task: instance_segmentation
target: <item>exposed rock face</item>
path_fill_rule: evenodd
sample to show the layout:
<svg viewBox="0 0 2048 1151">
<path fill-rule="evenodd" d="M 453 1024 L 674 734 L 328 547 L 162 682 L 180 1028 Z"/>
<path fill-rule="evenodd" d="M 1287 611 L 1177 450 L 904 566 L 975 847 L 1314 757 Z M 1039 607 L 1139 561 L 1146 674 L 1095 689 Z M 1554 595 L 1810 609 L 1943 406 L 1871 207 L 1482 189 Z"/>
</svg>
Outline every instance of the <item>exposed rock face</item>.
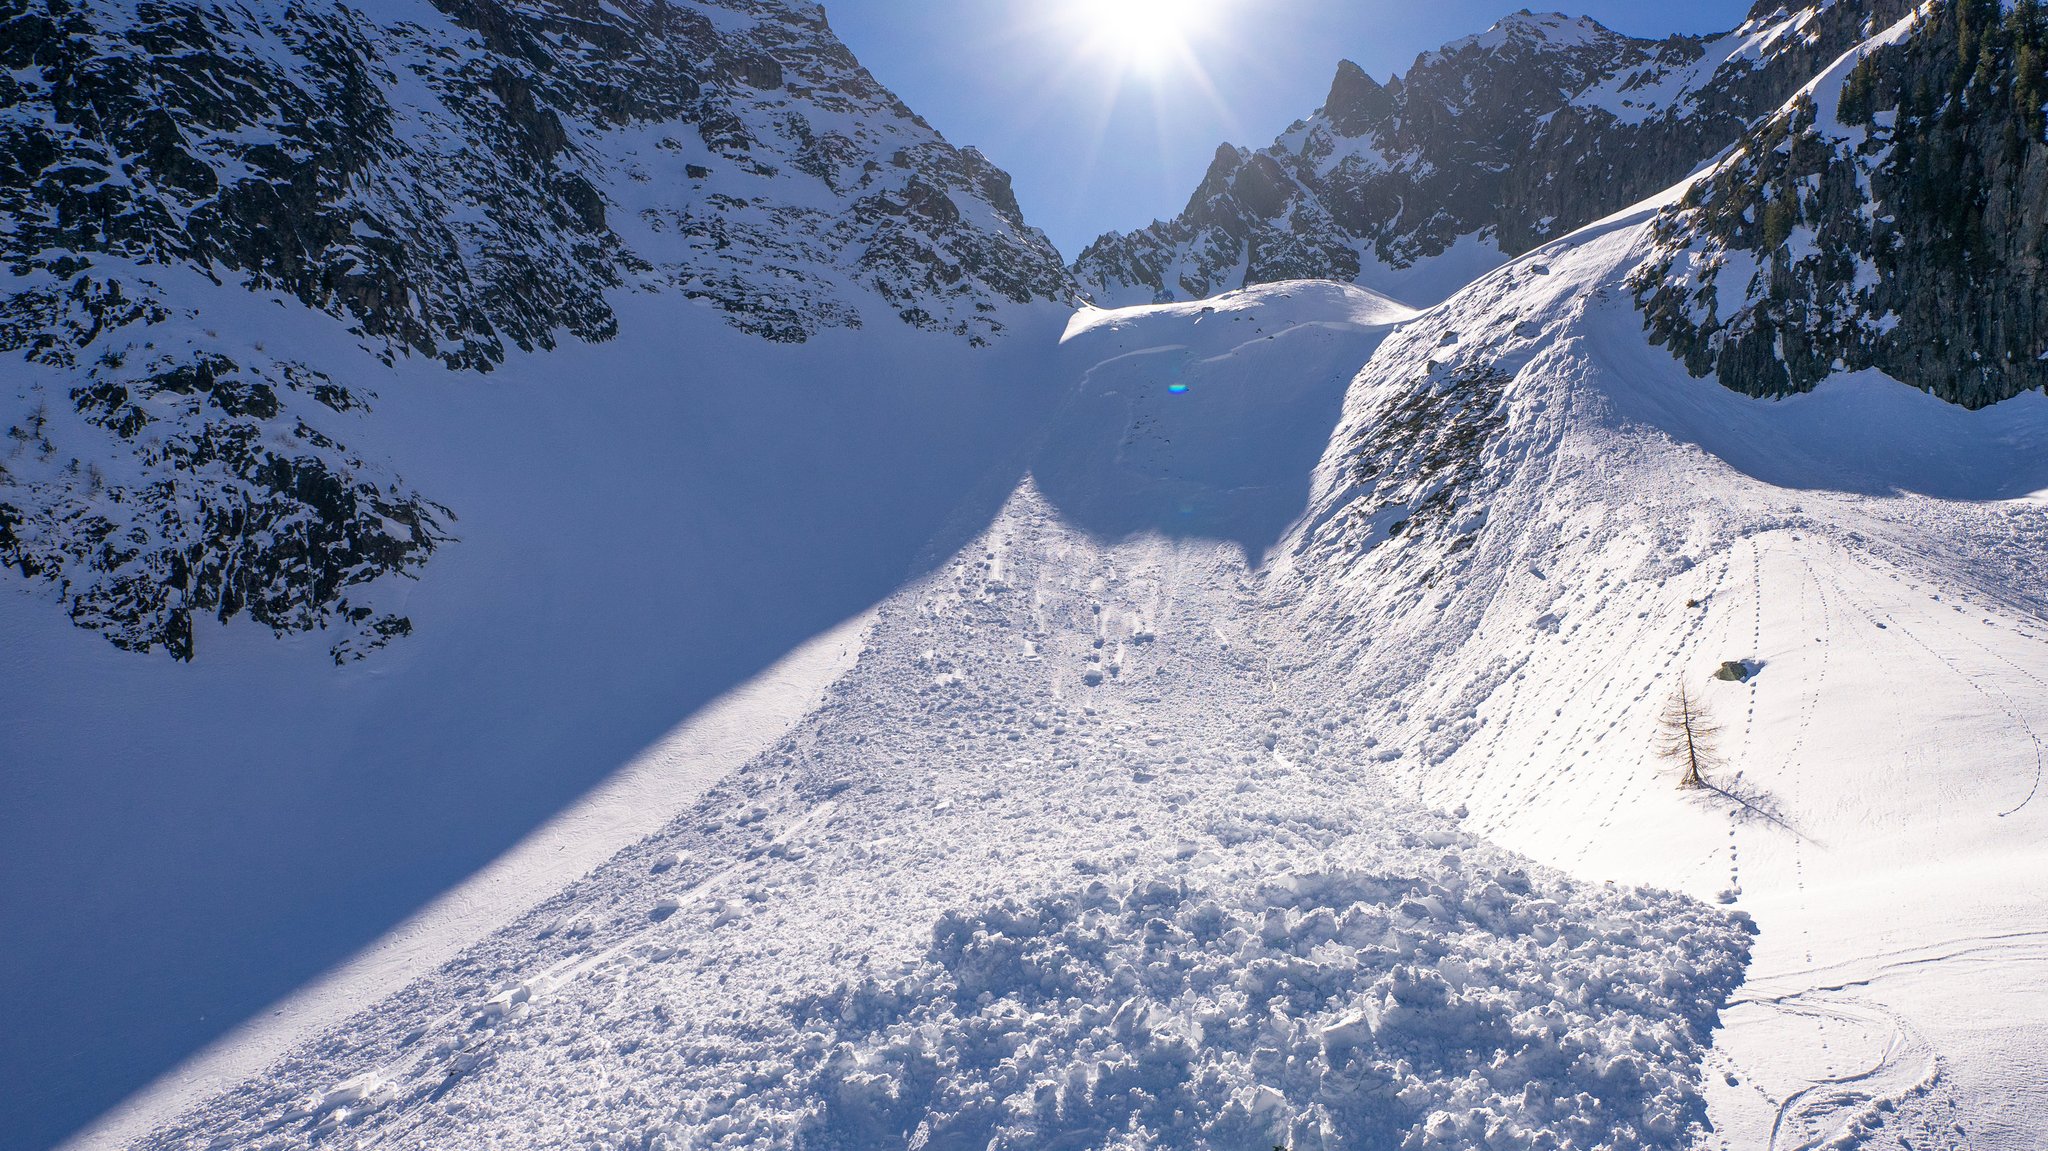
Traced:
<svg viewBox="0 0 2048 1151">
<path fill-rule="evenodd" d="M 2042 276 L 2048 249 L 2048 151 L 2042 114 L 2048 91 L 2048 23 L 2034 2 L 2002 14 L 1996 0 L 1943 0 L 1929 16 L 1820 79 L 1812 91 L 1748 135 L 1737 153 L 1658 221 L 1657 252 L 1633 281 L 1652 339 L 1669 345 L 1695 375 L 1715 374 L 1728 387 L 1759 397 L 1806 391 L 1837 370 L 1873 368 L 1953 402 L 1977 408 L 2048 384 L 2048 291 Z"/>
<path fill-rule="evenodd" d="M 1295 539 L 1296 554 L 1336 587 L 1368 581 L 1377 589 L 1415 603 L 1469 569 L 1485 536 L 1495 498 L 1521 456 L 1503 457 L 1499 446 L 1509 428 L 1519 381 L 1545 342 L 1542 328 L 1519 318 L 1511 272 L 1483 276 L 1458 296 L 1469 304 L 1462 318 L 1448 309 L 1433 310 L 1391 334 L 1352 384 L 1304 530 Z M 1484 315 L 1483 328 L 1466 322 Z"/>
<path fill-rule="evenodd" d="M 192 659 L 194 616 L 248 617 L 284 633 L 332 626 L 344 634 L 333 650 L 337 663 L 359 657 L 410 630 L 410 622 L 358 601 L 359 586 L 387 573 L 410 573 L 432 553 L 453 516 L 305 422 L 324 408 L 330 416 L 364 410 L 365 397 L 297 362 L 242 364 L 207 351 L 123 347 L 82 368 L 68 396 L 39 398 L 0 444 L 0 562 L 56 585 L 73 620 L 127 649 L 147 651 L 159 643 L 176 658 Z M 82 460 L 61 445 L 91 453 Z"/>
<path fill-rule="evenodd" d="M 615 333 L 606 288 L 671 284 L 726 308 L 741 326 L 796 340 L 823 323 L 859 323 L 858 285 L 903 307 L 931 299 L 913 322 L 976 337 L 998 328 L 974 303 L 1062 296 L 1067 288 L 1050 247 L 1022 222 L 1005 176 L 976 154 L 951 148 L 860 68 L 810 4 L 739 0 L 724 3 L 445 0 L 381 21 L 347 7 L 295 6 L 278 12 L 198 3 L 46 0 L 16 8 L 0 46 L 7 114 L 0 128 L 6 256 L 21 269 L 48 269 L 86 253 L 221 266 L 355 322 L 367 336 L 462 367 L 488 367 L 508 350 L 550 347 L 559 331 L 590 340 Z M 767 305 L 793 271 L 816 281 L 809 309 Z M 658 160 L 672 158 L 676 187 L 637 197 L 618 187 L 653 181 Z M 832 209 L 795 209 L 795 186 L 831 193 Z M 678 251 L 648 251 L 643 229 L 688 238 Z"/>
<path fill-rule="evenodd" d="M 1198 298 L 1250 284 L 1305 277 L 1352 280 L 1422 304 L 1464 284 L 1472 274 L 1672 185 L 1734 141 L 1747 126 L 1776 109 L 1821 68 L 1865 37 L 1869 21 L 1897 19 L 1908 0 L 1841 1 L 1786 8 L 1766 1 L 1741 28 L 1722 36 L 1643 40 L 1622 36 L 1590 20 L 1520 13 L 1487 32 L 1420 57 L 1407 74 L 1381 86 L 1349 61 L 1340 66 L 1324 108 L 1260 152 L 1225 146 L 1182 215 L 1138 231 L 1099 238 L 1074 264 L 1074 274 L 1097 302 L 1129 303 Z M 1448 259 L 1442 276 L 1428 275 L 1428 264 Z"/>
<path fill-rule="evenodd" d="M 283 631 L 342 628 L 341 659 L 406 629 L 355 599 L 371 579 L 407 571 L 429 556 L 451 516 L 342 443 L 366 410 L 363 380 L 332 380 L 284 346 L 258 364 L 212 340 L 187 282 L 244 289 L 337 318 L 388 361 L 425 356 L 459 370 L 487 371 L 513 353 L 621 335 L 607 292 L 658 291 L 710 303 L 743 330 L 773 340 L 802 341 L 822 329 L 895 321 L 980 344 L 1001 335 L 1006 306 L 1072 295 L 1059 255 L 1023 221 L 1005 175 L 972 150 L 954 149 L 864 71 L 805 0 L 411 0 L 385 5 L 233 5 L 202 0 L 0 0 L 0 354 L 47 370 L 14 373 L 0 424 L 0 561 L 52 585 L 78 620 L 125 646 L 190 656 L 192 613 L 245 614 Z"/>
</svg>

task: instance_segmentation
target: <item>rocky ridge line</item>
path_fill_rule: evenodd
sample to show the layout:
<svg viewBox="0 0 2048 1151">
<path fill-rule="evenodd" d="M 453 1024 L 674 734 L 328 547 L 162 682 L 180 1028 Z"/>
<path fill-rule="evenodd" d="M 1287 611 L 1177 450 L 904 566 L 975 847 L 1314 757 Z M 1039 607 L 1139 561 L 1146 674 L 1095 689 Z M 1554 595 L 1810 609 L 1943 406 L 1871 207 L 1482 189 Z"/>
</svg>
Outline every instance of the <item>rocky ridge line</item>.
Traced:
<svg viewBox="0 0 2048 1151">
<path fill-rule="evenodd" d="M 1722 36 L 1643 40 L 1620 35 L 1589 19 L 1521 12 L 1488 31 L 1421 56 L 1407 74 L 1381 85 L 1349 61 L 1340 66 L 1324 107 L 1260 151 L 1224 145 L 1181 216 L 1129 233 L 1106 234 L 1073 264 L 1074 276 L 1097 302 L 1122 304 L 1200 298 L 1247 285 L 1299 278 L 1343 279 L 1390 292 L 1412 304 L 1434 303 L 1477 273 L 1672 185 L 1730 144 L 1757 118 L 1770 114 L 1829 62 L 1910 6 L 1903 0 L 1787 6 L 1764 0 L 1742 26 Z M 1443 274 L 1429 276 L 1430 265 L 1448 259 Z"/>
</svg>

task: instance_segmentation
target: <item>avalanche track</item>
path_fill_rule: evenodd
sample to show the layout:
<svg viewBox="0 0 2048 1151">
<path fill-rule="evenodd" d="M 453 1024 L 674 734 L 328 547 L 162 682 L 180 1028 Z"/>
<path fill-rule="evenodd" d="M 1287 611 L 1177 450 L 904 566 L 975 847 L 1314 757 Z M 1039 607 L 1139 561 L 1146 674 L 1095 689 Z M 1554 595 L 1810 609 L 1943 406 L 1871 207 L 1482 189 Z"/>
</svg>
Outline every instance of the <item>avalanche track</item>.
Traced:
<svg viewBox="0 0 2048 1151">
<path fill-rule="evenodd" d="M 1748 939 L 1744 926 L 1679 897 L 1576 884 L 1516 862 L 1436 818 L 1393 807 L 1369 780 L 1323 761 L 1313 734 L 1353 723 L 1347 708 L 1292 696 L 1251 611 L 1256 585 L 1234 548 L 1153 539 L 1104 548 L 1072 532 L 1027 488 L 968 553 L 879 612 L 860 661 L 812 717 L 695 810 L 441 971 L 140 1145 L 348 1138 L 363 1146 L 1011 1146 L 1119 1143 L 1460 1146 L 1494 1128 L 1534 1142 L 1597 1123 L 1609 1138 L 1661 1144 L 1702 1120 L 1690 1069 L 1739 974 Z M 1575 1113 L 1550 1102 L 1582 1093 L 1593 1102 Z"/>
<path fill-rule="evenodd" d="M 2048 732 L 2048 633 L 2038 569 L 2048 530 L 2048 403 L 2031 396 L 1973 415 L 1868 375 L 1768 404 L 1693 379 L 1643 339 L 1620 284 L 1644 251 L 1641 214 L 1618 218 L 1503 268 L 1420 316 L 1358 289 L 1290 284 L 1208 302 L 1077 316 L 1054 363 L 1070 385 L 1023 480 L 986 527 L 876 609 L 852 665 L 788 734 L 649 835 L 365 1013 L 313 1033 L 258 1075 L 144 1124 L 132 1147 L 697 1147 L 2022 1148 L 2040 1144 L 2043 1013 L 2041 732 Z M 1649 752 L 1662 699 L 1681 682 L 1701 691 L 1722 728 L 1722 765 L 1691 793 Z M 1709 678 L 1740 662 L 1746 683 Z"/>
</svg>

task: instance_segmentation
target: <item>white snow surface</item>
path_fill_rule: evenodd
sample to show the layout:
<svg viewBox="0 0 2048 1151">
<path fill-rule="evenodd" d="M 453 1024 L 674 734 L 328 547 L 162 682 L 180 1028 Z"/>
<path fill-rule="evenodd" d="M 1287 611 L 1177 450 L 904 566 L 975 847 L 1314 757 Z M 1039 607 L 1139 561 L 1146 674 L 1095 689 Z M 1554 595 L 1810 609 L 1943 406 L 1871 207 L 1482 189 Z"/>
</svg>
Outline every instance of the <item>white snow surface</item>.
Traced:
<svg viewBox="0 0 2048 1151">
<path fill-rule="evenodd" d="M 1667 887 L 1750 911 L 1760 928 L 1754 963 L 1708 1059 L 1712 1147 L 2036 1147 L 2048 1139 L 2048 1092 L 2039 1080 L 2048 997 L 2042 740 L 2048 707 L 2048 625 L 2040 573 L 2048 516 L 2028 497 L 2048 476 L 2048 400 L 2036 394 L 1970 414 L 1871 373 L 1830 380 L 1813 394 L 1769 403 L 1691 379 L 1662 351 L 1647 346 L 1619 278 L 1639 257 L 1641 214 L 1596 227 L 1489 277 L 1390 340 L 1358 382 L 1339 444 L 1372 434 L 1373 392 L 1477 358 L 1506 365 L 1505 428 L 1485 450 L 1486 529 L 1468 552 L 1433 566 L 1425 545 L 1371 538 L 1343 512 L 1357 490 L 1335 451 L 1319 479 L 1315 527 L 1298 540 L 1283 581 L 1333 697 L 1376 700 L 1387 771 L 1430 806 L 1467 810 L 1469 830 L 1581 876 Z M 1658 707 L 1680 682 L 1705 694 L 1726 762 L 1703 791 L 1683 792 L 1650 753 Z M 1727 660 L 1754 670 L 1748 684 L 1709 678 Z"/>
<path fill-rule="evenodd" d="M 89 751 L 227 747 L 252 725 L 282 774 L 317 759 L 343 794 L 454 758 L 490 785 L 473 743 L 546 699 L 521 676 L 548 665 L 550 691 L 610 667 L 608 680 L 485 742 L 533 774 L 609 719 L 690 713 L 710 678 L 687 670 L 706 640 L 747 634 L 822 585 L 844 609 L 777 634 L 782 649 L 879 601 L 857 658 L 804 718 L 700 798 L 678 795 L 666 823 L 566 887 L 537 868 L 527 910 L 364 1013 L 316 1028 L 256 1075 L 80 1147 L 1470 1148 L 2034 1148 L 2048 1143 L 2048 810 L 2040 732 L 2048 731 L 2048 399 L 2033 395 L 1970 414 L 1868 373 L 1773 403 L 1694 380 L 1644 337 L 1623 282 L 1647 243 L 1637 211 L 1515 260 L 1419 316 L 1360 289 L 1293 285 L 1175 306 L 1043 318 L 1039 354 L 926 389 L 890 374 L 933 372 L 914 333 L 766 354 L 701 324 L 691 379 L 757 385 L 743 400 L 693 386 L 653 396 L 627 386 L 622 350 L 590 349 L 514 364 L 486 403 L 440 382 L 385 390 L 392 426 L 500 445 L 434 479 L 477 509 L 409 606 L 421 633 L 368 670 L 310 670 L 317 651 L 232 629 L 180 683 L 34 612 L 26 595 L 4 602 L 5 703 L 57 790 Z M 1723 727 L 1709 788 L 1686 792 L 1651 752 L 1662 701 L 1686 683 Z M 834 469 L 887 452 L 946 452 L 928 467 L 891 458 L 862 502 Z M 114 683 L 134 702 L 136 733 L 77 733 Z M 317 724 L 251 717 L 314 692 L 354 693 L 373 705 L 296 705 Z M 799 512 L 812 538 L 748 553 L 766 518 Z M 573 373 L 587 392 L 526 390 L 522 373 Z M 638 498 L 591 505 L 590 468 Z M 862 579 L 790 574 L 862 555 Z M 1709 678 L 1728 660 L 1753 673 L 1742 684 Z M 517 580 L 520 555 L 560 547 Z"/>
<path fill-rule="evenodd" d="M 1702 1117 L 1694 1071 L 1718 1000 L 1740 979 L 1746 926 L 1672 895 L 1567 882 L 1522 866 L 1437 817 L 1386 807 L 1371 779 L 1327 768 L 1291 729 L 1298 710 L 1248 625 L 1244 565 L 1231 548 L 1151 538 L 1104 549 L 1076 536 L 1027 484 L 984 536 L 940 573 L 883 606 L 860 663 L 813 718 L 689 814 L 436 974 L 137 1145 L 337 1134 L 409 1146 L 839 1146 L 1254 1145 L 1461 1145 L 1490 1129 L 1538 1146 L 1596 1133 L 1625 1145 L 1662 1145 Z M 341 1086 L 378 1086 L 335 1102 Z"/>
<path fill-rule="evenodd" d="M 334 1027 L 386 999 L 530 910 L 537 893 L 568 885 L 693 804 L 712 786 L 784 735 L 818 703 L 826 688 L 853 665 L 870 620 L 864 616 L 823 633 L 751 680 L 709 704 L 482 870 L 415 914 L 343 965 L 227 1035 L 96 1122 L 82 1144 L 124 1147 L 168 1116 L 258 1073 L 314 1033 Z M 690 862 L 685 851 L 670 866 Z"/>
<path fill-rule="evenodd" d="M 0 947 L 8 1026 L 0 1029 L 0 1147 L 39 1147 L 54 1115 L 80 1123 L 368 947 L 499 857 L 719 699 L 743 688 L 804 643 L 859 616 L 977 533 L 1022 474 L 1018 429 L 1040 426 L 1057 389 L 1035 357 L 1009 361 L 907 330 L 828 334 L 804 346 L 777 346 L 730 331 L 718 313 L 636 293 L 617 300 L 637 337 L 515 358 L 482 383 L 429 365 L 384 365 L 333 318 L 191 277 L 176 282 L 180 297 L 205 319 L 179 317 L 156 332 L 161 342 L 204 324 L 236 356 L 267 343 L 378 391 L 377 410 L 351 428 L 351 448 L 370 459 L 403 459 L 408 480 L 439 485 L 460 517 L 432 579 L 390 581 L 380 592 L 415 621 L 417 639 L 353 669 L 333 668 L 320 633 L 284 639 L 244 620 L 200 629 L 209 657 L 182 669 L 127 655 L 70 624 L 41 587 L 10 576 L 0 601 L 0 939 L 37 941 Z M 1029 344 L 1053 348 L 1069 313 L 1047 304 L 1012 316 Z M 543 900 L 560 880 L 544 881 L 506 911 Z M 688 803 L 680 790 L 654 826 Z"/>
</svg>

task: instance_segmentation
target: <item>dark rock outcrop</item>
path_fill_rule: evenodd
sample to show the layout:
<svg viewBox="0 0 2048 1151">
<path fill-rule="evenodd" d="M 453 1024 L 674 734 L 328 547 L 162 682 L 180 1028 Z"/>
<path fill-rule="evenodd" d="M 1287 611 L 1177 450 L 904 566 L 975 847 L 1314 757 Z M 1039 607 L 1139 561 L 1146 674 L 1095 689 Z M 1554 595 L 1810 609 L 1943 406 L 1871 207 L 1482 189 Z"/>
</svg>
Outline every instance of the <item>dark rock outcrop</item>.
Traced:
<svg viewBox="0 0 2048 1151">
<path fill-rule="evenodd" d="M 1839 370 L 1872 368 L 1952 402 L 1976 408 L 2048 385 L 2048 140 L 2044 140 L 2043 108 L 2048 102 L 2048 20 L 2034 2 L 2003 12 L 1996 0 L 1944 0 L 1904 38 L 1870 51 L 1748 135 L 1735 155 L 1657 221 L 1657 250 L 1633 281 L 1649 332 L 1697 374 L 1758 397 L 1805 391 Z"/>
<path fill-rule="evenodd" d="M 244 616 L 283 633 L 334 627 L 345 633 L 334 652 L 337 662 L 358 657 L 411 629 L 408 621 L 357 601 L 361 586 L 387 573 L 411 573 L 444 541 L 451 514 L 285 410 L 289 401 L 306 401 L 339 412 L 364 410 L 365 399 L 304 365 L 288 362 L 245 365 L 200 351 L 130 362 L 110 356 L 81 371 L 63 413 L 40 407 L 8 429 L 0 475 L 0 563 L 55 582 L 73 621 L 132 651 L 162 646 L 177 659 L 192 658 L 194 618 Z M 59 451 L 54 421 L 98 430 L 129 451 L 116 470 Z"/>
</svg>

